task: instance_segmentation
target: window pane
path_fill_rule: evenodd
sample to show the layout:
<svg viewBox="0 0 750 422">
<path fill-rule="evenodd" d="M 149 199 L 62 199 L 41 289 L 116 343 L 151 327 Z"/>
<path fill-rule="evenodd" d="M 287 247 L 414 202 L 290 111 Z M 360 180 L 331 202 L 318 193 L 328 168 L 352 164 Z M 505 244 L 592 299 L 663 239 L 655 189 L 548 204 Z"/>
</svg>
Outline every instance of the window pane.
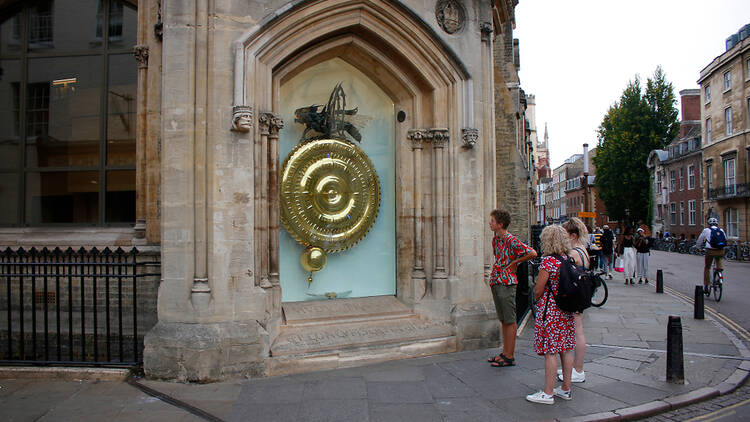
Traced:
<svg viewBox="0 0 750 422">
<path fill-rule="evenodd" d="M 6 173 L 0 173 L 0 225 L 6 225 L 17 224 L 19 179 L 18 174 Z"/>
<path fill-rule="evenodd" d="M 19 12 L 9 17 L 0 23 L 0 55 L 18 54 L 21 50 L 21 13 Z"/>
<path fill-rule="evenodd" d="M 14 169 L 18 168 L 20 133 L 20 62 L 16 60 L 0 60 L 0 169 Z"/>
<path fill-rule="evenodd" d="M 107 172 L 106 192 L 106 223 L 135 223 L 135 170 L 126 170 L 124 171 L 111 171 Z"/>
<path fill-rule="evenodd" d="M 99 188 L 97 172 L 47 172 L 43 173 L 28 173 L 26 179 L 26 223 L 32 225 L 46 223 L 83 223 L 96 224 L 98 217 L 98 196 Z"/>
<path fill-rule="evenodd" d="M 128 49 L 132 48 L 137 42 L 137 10 L 131 4 L 117 0 L 110 0 L 109 23 L 109 28 L 108 32 L 109 38 L 109 49 L 117 49 L 121 48 Z"/>
<path fill-rule="evenodd" d="M 135 165 L 136 107 L 137 63 L 132 54 L 110 56 L 108 91 L 107 152 L 107 165 Z"/>
<path fill-rule="evenodd" d="M 29 9 L 29 21 L 28 25 L 29 51 L 42 52 L 60 51 L 61 52 L 87 50 L 101 47 L 101 40 L 96 38 L 97 10 L 98 0 L 44 0 L 36 2 Z"/>
<path fill-rule="evenodd" d="M 102 74 L 101 57 L 97 56 L 33 59 L 29 59 L 26 111 L 26 125 L 27 165 L 31 167 L 62 166 L 97 166 L 99 161 L 100 123 L 100 103 L 102 83 Z"/>
</svg>

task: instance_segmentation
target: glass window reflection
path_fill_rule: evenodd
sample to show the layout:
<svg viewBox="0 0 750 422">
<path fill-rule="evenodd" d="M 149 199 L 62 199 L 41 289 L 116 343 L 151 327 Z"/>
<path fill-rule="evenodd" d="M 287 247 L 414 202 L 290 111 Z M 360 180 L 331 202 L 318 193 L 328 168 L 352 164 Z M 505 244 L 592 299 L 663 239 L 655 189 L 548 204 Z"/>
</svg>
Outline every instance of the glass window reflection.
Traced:
<svg viewBox="0 0 750 422">
<path fill-rule="evenodd" d="M 16 60 L 0 60 L 0 170 L 18 169 L 19 165 L 19 147 L 21 134 L 20 125 L 20 61 Z"/>
<path fill-rule="evenodd" d="M 116 223 L 131 222 L 135 221 L 135 182 L 136 176 L 134 170 L 126 170 L 122 171 L 111 171 L 107 172 L 106 192 L 106 223 Z"/>
<path fill-rule="evenodd" d="M 68 224 L 72 223 L 87 224 L 96 224 L 98 217 L 98 198 L 99 194 L 98 173 L 94 171 L 90 172 L 71 172 L 58 172 L 28 173 L 26 179 L 26 220 L 28 224 L 36 225 L 43 224 Z"/>
<path fill-rule="evenodd" d="M 135 0 L 29 0 L 0 3 L 0 179 L 0 225 L 75 224 L 127 224 L 135 221 L 135 154 L 137 69 L 131 50 L 136 43 L 138 20 Z M 106 188 L 100 181 L 108 180 Z"/>
<path fill-rule="evenodd" d="M 97 166 L 99 159 L 99 147 L 100 129 L 99 125 L 102 81 L 101 56 L 75 57 L 34 59 L 29 60 L 27 92 L 26 125 L 27 129 L 26 142 L 27 165 L 31 167 L 44 167 Z"/>
<path fill-rule="evenodd" d="M 131 54 L 110 56 L 109 77 L 107 91 L 108 105 L 107 128 L 107 166 L 135 165 L 136 108 L 137 76 L 136 62 Z"/>
</svg>

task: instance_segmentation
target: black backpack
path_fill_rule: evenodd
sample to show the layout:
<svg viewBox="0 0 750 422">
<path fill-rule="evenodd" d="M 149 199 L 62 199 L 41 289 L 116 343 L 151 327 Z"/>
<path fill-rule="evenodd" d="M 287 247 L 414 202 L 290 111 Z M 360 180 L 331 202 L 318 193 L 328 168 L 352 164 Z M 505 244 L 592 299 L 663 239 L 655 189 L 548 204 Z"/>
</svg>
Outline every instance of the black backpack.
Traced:
<svg viewBox="0 0 750 422">
<path fill-rule="evenodd" d="M 596 275 L 582 266 L 577 266 L 573 258 L 554 255 L 560 262 L 558 293 L 555 296 L 555 300 L 559 308 L 564 311 L 571 312 L 582 312 L 591 306 L 591 299 L 598 284 Z"/>
</svg>

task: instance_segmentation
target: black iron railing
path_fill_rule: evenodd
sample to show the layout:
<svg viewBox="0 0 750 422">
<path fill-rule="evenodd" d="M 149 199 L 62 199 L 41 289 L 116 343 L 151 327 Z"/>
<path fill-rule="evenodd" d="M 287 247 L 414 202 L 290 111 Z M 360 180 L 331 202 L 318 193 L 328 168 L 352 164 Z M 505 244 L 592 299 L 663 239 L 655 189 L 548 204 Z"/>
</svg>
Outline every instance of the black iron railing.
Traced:
<svg viewBox="0 0 750 422">
<path fill-rule="evenodd" d="M 138 282 L 140 277 L 152 275 L 141 268 L 154 262 L 137 262 L 138 251 L 134 248 L 129 251 L 120 249 L 66 249 L 8 249 L 0 252 L 0 291 L 0 322 L 0 353 L 0 363 L 134 366 L 141 362 L 142 334 L 139 338 Z"/>
<path fill-rule="evenodd" d="M 717 188 L 710 189 L 708 192 L 708 199 L 723 199 L 738 198 L 750 196 L 750 183 L 745 183 L 743 184 L 738 184 L 722 186 Z"/>
</svg>

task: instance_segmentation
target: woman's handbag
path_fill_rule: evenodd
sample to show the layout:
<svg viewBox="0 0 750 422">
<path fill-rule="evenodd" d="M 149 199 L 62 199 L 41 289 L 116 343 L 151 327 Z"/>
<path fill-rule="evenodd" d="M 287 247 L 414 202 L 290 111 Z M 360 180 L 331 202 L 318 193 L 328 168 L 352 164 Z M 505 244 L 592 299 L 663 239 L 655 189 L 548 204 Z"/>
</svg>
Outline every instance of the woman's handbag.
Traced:
<svg viewBox="0 0 750 422">
<path fill-rule="evenodd" d="M 615 261 L 614 268 L 615 271 L 620 272 L 624 272 L 624 265 L 623 258 L 620 256 L 618 256 Z"/>
</svg>

